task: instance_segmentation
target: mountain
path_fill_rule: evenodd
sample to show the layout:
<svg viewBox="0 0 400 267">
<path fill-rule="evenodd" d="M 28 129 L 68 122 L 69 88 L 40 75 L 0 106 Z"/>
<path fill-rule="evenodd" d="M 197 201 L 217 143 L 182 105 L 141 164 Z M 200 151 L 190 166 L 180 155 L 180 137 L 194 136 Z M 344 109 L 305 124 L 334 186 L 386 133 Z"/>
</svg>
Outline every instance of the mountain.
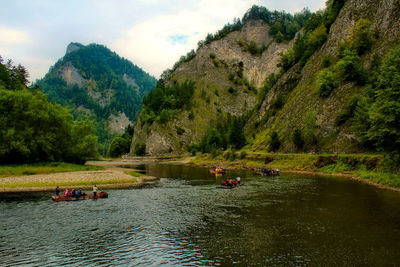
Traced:
<svg viewBox="0 0 400 267">
<path fill-rule="evenodd" d="M 147 154 L 160 154 L 172 152 L 182 152 L 192 145 L 200 143 L 211 126 L 221 121 L 226 121 L 228 116 L 237 117 L 247 113 L 257 104 L 260 93 L 258 88 L 262 87 L 266 78 L 271 74 L 280 70 L 277 66 L 281 53 L 287 51 L 293 44 L 292 40 L 296 33 L 309 17 L 310 12 L 305 10 L 295 16 L 282 12 L 271 12 L 264 8 L 254 6 L 245 15 L 242 20 L 235 20 L 233 24 L 228 24 L 221 30 L 214 35 L 209 34 L 205 40 L 200 42 L 197 51 L 192 51 L 178 61 L 171 70 L 166 70 L 158 83 L 156 90 L 151 92 L 144 100 L 144 104 L 142 112 L 135 127 L 133 141 L 131 148 L 133 151 L 137 145 L 145 144 Z M 179 101 L 180 91 L 192 92 L 183 101 Z M 223 130 L 224 125 L 214 126 Z M 181 102 L 185 105 L 175 105 Z"/>
<path fill-rule="evenodd" d="M 377 96 L 388 88 L 382 88 L 380 78 L 385 63 L 391 56 L 391 50 L 400 44 L 400 34 L 399 23 L 400 5 L 398 1 L 351 0 L 343 1 L 328 1 L 326 13 L 317 13 L 311 18 L 318 22 L 315 26 L 305 30 L 303 37 L 298 39 L 293 49 L 282 57 L 281 63 L 285 65 L 292 54 L 291 62 L 283 67 L 280 77 L 267 93 L 261 106 L 254 113 L 246 125 L 247 133 L 256 135 L 251 144 L 251 149 L 257 151 L 270 149 L 271 134 L 276 132 L 281 142 L 279 150 L 284 152 L 305 151 L 338 152 L 357 152 L 389 150 L 379 145 L 378 136 L 386 137 L 393 148 L 398 147 L 395 143 L 399 136 L 388 132 L 399 131 L 395 122 L 390 122 L 391 126 L 380 124 L 382 132 L 378 134 L 374 132 L 379 123 L 373 119 L 381 112 L 370 108 L 376 106 Z M 307 59 L 294 56 L 296 53 L 305 56 L 308 52 L 304 45 L 308 40 L 317 39 L 321 38 L 321 44 L 312 48 Z M 294 141 L 294 132 L 297 128 L 297 137 L 302 137 L 304 144 L 297 145 Z M 385 99 L 385 103 L 399 102 L 398 95 Z M 273 104 L 276 99 L 283 99 L 279 109 L 275 109 Z M 397 66 L 387 66 L 393 69 Z M 391 116 L 386 113 L 387 119 Z"/>
<path fill-rule="evenodd" d="M 311 14 L 306 10 L 294 16 L 281 12 L 272 12 L 264 7 L 253 6 L 241 20 L 227 25 L 222 30 L 200 42 L 197 51 L 191 51 L 169 70 L 164 73 L 155 90 L 144 99 L 143 109 L 136 124 L 131 147 L 132 153 L 138 148 L 145 148 L 147 154 L 180 153 L 186 151 L 197 151 L 217 153 L 228 148 L 252 151 L 309 152 L 342 152 L 399 151 L 400 129 L 400 111 L 398 107 L 400 87 L 396 81 L 400 70 L 400 28 L 400 3 L 393 0 L 328 0 L 325 9 Z"/>
<path fill-rule="evenodd" d="M 140 112 L 142 99 L 156 84 L 156 79 L 126 59 L 122 58 L 102 45 L 96 44 L 84 45 L 77 43 L 70 43 L 67 48 L 66 54 L 52 66 L 44 78 L 35 83 L 48 95 L 49 100 L 71 108 L 76 118 L 95 120 L 96 132 L 99 139 L 99 143 L 105 146 L 101 148 L 105 151 L 113 136 L 117 133 L 121 134 L 127 126 L 135 121 Z"/>
</svg>

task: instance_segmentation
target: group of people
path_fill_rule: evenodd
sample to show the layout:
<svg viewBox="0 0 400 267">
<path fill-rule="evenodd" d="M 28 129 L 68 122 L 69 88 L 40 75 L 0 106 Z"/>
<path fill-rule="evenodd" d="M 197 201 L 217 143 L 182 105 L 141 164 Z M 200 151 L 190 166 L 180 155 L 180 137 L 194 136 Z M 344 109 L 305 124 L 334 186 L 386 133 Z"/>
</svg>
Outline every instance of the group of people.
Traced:
<svg viewBox="0 0 400 267">
<path fill-rule="evenodd" d="M 69 189 L 66 189 L 64 193 L 64 197 L 75 198 L 79 198 L 83 196 L 86 196 L 86 193 L 81 190 L 83 189 L 79 188 L 76 191 L 74 188 L 70 191 Z M 93 187 L 93 197 L 96 197 L 98 189 L 95 184 Z M 60 194 L 60 190 L 58 185 L 55 190 L 56 196 L 59 196 Z"/>
<path fill-rule="evenodd" d="M 221 185 L 224 186 L 234 187 L 242 185 L 241 184 L 241 182 L 240 177 L 235 178 L 237 179 L 231 179 L 223 180 Z"/>
<path fill-rule="evenodd" d="M 264 175 L 268 176 L 275 175 L 279 175 L 279 170 L 277 167 L 275 170 L 271 169 L 266 169 L 262 168 L 261 170 L 261 174 Z"/>
<path fill-rule="evenodd" d="M 226 172 L 226 168 L 222 168 L 217 166 L 213 168 L 212 171 L 213 172 L 217 173 L 221 173 Z"/>
</svg>

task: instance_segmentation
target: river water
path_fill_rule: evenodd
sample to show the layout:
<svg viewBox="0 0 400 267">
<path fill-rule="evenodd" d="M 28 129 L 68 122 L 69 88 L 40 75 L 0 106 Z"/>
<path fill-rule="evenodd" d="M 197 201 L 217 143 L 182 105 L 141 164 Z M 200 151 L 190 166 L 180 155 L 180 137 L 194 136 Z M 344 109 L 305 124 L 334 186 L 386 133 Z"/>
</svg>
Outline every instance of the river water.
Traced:
<svg viewBox="0 0 400 267">
<path fill-rule="evenodd" d="M 342 178 L 283 174 L 278 177 L 260 177 L 244 171 L 229 171 L 227 177 L 241 176 L 245 186 L 231 190 L 217 189 L 216 185 L 221 182 L 221 178 L 216 178 L 203 168 L 182 165 L 149 163 L 132 166 L 160 179 L 141 189 L 108 190 L 109 198 L 105 199 L 55 203 L 49 200 L 51 193 L 10 194 L 0 195 L 0 266 L 14 266 L 19 265 L 42 266 L 78 265 L 101 266 L 119 265 L 128 266 L 212 265 L 261 266 L 382 265 L 387 264 L 400 265 L 400 193 L 382 190 Z"/>
</svg>

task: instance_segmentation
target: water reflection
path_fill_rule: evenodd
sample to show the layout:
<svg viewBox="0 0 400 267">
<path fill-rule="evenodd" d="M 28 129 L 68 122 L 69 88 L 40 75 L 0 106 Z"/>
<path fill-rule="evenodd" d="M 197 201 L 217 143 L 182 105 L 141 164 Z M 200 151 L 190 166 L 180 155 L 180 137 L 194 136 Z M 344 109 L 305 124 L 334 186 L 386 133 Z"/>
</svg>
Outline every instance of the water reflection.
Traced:
<svg viewBox="0 0 400 267">
<path fill-rule="evenodd" d="M 108 199 L 100 199 L 96 201 L 66 202 L 54 203 L 48 200 L 50 193 L 40 193 L 25 195 L 0 195 L 0 265 L 83 265 L 143 265 L 147 266 L 172 265 L 306 265 L 370 265 L 395 264 L 400 262 L 398 248 L 400 244 L 400 198 L 397 193 L 379 190 L 369 186 L 342 179 L 311 177 L 284 174 L 279 177 L 257 177 L 248 172 L 238 171 L 229 171 L 226 177 L 241 176 L 246 186 L 231 190 L 219 190 L 214 187 L 223 178 L 211 176 L 207 169 L 181 165 L 153 163 L 131 166 L 161 178 L 151 186 L 142 189 L 126 190 L 112 190 Z"/>
</svg>

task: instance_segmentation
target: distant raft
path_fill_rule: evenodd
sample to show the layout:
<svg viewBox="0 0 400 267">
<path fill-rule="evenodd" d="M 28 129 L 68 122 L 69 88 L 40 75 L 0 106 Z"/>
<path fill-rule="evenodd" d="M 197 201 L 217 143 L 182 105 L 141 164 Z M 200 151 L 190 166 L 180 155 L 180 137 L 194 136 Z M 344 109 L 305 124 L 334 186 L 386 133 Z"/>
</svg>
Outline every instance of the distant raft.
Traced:
<svg viewBox="0 0 400 267">
<path fill-rule="evenodd" d="M 75 201 L 91 199 L 108 198 L 108 193 L 104 192 L 101 192 L 95 196 L 93 194 L 89 194 L 83 195 L 79 197 L 74 197 L 60 196 L 62 195 L 56 196 L 52 196 L 51 198 L 52 200 L 57 202 L 62 201 Z"/>
</svg>

